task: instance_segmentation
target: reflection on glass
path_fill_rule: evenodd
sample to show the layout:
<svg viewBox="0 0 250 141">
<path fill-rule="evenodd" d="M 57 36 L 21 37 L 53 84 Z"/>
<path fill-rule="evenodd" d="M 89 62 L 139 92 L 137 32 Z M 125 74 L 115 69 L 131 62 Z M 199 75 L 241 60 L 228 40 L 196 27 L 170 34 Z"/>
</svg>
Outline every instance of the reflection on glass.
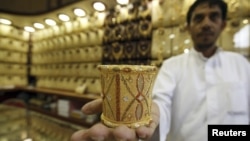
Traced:
<svg viewBox="0 0 250 141">
<path fill-rule="evenodd" d="M 250 44 L 250 24 L 249 24 L 247 25 L 246 25 L 242 28 L 236 33 L 235 32 L 234 39 L 235 47 L 238 48 L 249 48 Z"/>
<path fill-rule="evenodd" d="M 239 31 L 234 34 L 234 44 L 235 48 L 237 51 L 245 56 L 250 57 L 250 24 L 246 24 L 248 25 L 243 26 Z"/>
</svg>

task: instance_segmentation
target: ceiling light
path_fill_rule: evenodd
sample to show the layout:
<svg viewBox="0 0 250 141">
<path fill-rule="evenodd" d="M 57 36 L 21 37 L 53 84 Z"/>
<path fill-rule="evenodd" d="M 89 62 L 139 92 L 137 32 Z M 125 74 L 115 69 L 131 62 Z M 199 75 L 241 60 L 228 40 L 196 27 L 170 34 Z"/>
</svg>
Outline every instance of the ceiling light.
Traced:
<svg viewBox="0 0 250 141">
<path fill-rule="evenodd" d="M 169 37 L 171 39 L 175 38 L 175 34 L 170 34 Z"/>
<path fill-rule="evenodd" d="M 249 20 L 248 22 L 248 19 L 244 19 L 242 22 L 244 23 L 242 24 L 248 24 Z"/>
<path fill-rule="evenodd" d="M 184 48 L 184 53 L 189 53 L 189 49 L 187 47 L 185 50 Z"/>
<path fill-rule="evenodd" d="M 69 16 L 65 14 L 59 14 L 58 17 L 60 20 L 65 22 L 70 20 Z"/>
<path fill-rule="evenodd" d="M 105 5 L 101 2 L 95 2 L 93 5 L 94 9 L 98 11 L 104 11 L 106 9 Z"/>
<path fill-rule="evenodd" d="M 184 39 L 184 44 L 189 44 L 190 42 L 189 38 L 188 40 L 187 38 L 185 41 Z"/>
<path fill-rule="evenodd" d="M 77 16 L 81 17 L 86 16 L 86 13 L 83 9 L 77 8 L 74 9 L 74 14 Z"/>
<path fill-rule="evenodd" d="M 128 5 L 128 9 L 130 10 L 134 8 L 134 5 L 132 3 Z"/>
<path fill-rule="evenodd" d="M 6 19 L 1 19 L 0 17 L 0 23 L 4 24 L 9 25 L 12 23 L 11 21 Z"/>
<path fill-rule="evenodd" d="M 24 30 L 30 32 L 35 32 L 35 29 L 34 28 L 29 26 L 26 26 L 25 25 Z"/>
<path fill-rule="evenodd" d="M 127 5 L 129 2 L 129 0 L 116 0 L 118 4 L 123 5 Z"/>
<path fill-rule="evenodd" d="M 51 26 L 57 25 L 56 24 L 56 22 L 52 19 L 45 19 L 45 23 Z"/>
<path fill-rule="evenodd" d="M 30 138 L 26 138 L 28 139 L 24 139 L 24 141 L 32 141 L 32 139 Z"/>
<path fill-rule="evenodd" d="M 40 29 L 44 29 L 44 25 L 40 23 L 34 23 L 34 27 Z"/>
</svg>

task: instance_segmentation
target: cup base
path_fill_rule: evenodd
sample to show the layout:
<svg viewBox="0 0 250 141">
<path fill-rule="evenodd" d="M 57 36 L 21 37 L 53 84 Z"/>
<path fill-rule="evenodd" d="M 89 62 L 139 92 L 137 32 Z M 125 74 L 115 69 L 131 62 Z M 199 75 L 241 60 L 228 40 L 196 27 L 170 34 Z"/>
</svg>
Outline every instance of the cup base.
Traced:
<svg viewBox="0 0 250 141">
<path fill-rule="evenodd" d="M 124 125 L 130 128 L 137 128 L 141 126 L 148 126 L 152 120 L 152 118 L 148 118 L 147 120 L 132 122 L 127 122 L 121 121 L 117 122 L 119 121 L 111 121 L 106 118 L 105 117 L 102 113 L 101 115 L 101 119 L 102 123 L 111 128 L 114 128 L 119 126 Z"/>
</svg>

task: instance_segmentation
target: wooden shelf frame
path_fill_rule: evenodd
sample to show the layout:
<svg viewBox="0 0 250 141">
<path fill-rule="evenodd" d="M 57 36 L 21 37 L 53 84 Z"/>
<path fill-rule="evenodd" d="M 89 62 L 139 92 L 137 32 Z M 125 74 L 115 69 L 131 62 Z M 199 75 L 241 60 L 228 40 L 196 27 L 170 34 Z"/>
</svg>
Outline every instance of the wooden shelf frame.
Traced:
<svg viewBox="0 0 250 141">
<path fill-rule="evenodd" d="M 94 123 L 89 123 L 84 121 L 84 119 L 78 119 L 71 117 L 64 117 L 59 115 L 55 112 L 49 111 L 36 106 L 30 106 L 32 105 L 28 106 L 28 109 L 35 112 L 49 116 L 53 117 L 57 119 L 71 123 L 76 125 L 79 126 L 87 127 L 87 128 L 92 126 L 93 124 Z"/>
<path fill-rule="evenodd" d="M 0 86 L 0 92 L 9 92 L 11 95 L 11 93 L 22 92 L 28 92 L 30 95 L 35 94 L 42 94 L 46 95 L 57 96 L 62 98 L 66 98 L 70 100 L 76 100 L 79 102 L 83 102 L 83 104 L 89 101 L 100 98 L 102 97 L 97 94 L 78 94 L 74 92 L 70 91 L 58 90 L 54 89 L 42 88 L 27 86 Z M 89 127 L 93 125 L 93 123 L 89 123 L 84 121 L 85 120 L 78 119 L 71 117 L 65 117 L 61 116 L 56 113 L 42 108 L 43 107 L 33 106 L 32 104 L 28 104 L 27 106 L 28 110 L 33 111 L 46 115 L 50 116 L 63 121 L 69 122 L 73 124 L 78 125 L 85 127 Z"/>
<path fill-rule="evenodd" d="M 46 88 L 42 88 L 27 86 L 2 86 L 4 87 L 0 87 L 0 91 L 23 91 L 37 93 L 41 93 L 49 95 L 54 95 L 63 97 L 67 97 L 73 99 L 71 98 L 82 100 L 92 100 L 96 99 L 101 98 L 101 96 L 97 94 L 79 94 L 71 91 L 63 90 L 52 89 Z"/>
</svg>

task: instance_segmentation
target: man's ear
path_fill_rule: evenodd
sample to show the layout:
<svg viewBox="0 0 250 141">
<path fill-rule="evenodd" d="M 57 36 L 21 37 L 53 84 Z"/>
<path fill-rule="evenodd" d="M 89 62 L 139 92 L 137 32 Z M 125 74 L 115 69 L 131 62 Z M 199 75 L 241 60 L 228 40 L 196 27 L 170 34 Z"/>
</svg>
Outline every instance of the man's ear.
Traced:
<svg viewBox="0 0 250 141">
<path fill-rule="evenodd" d="M 185 26 L 186 31 L 190 34 L 190 26 L 191 25 L 187 24 Z"/>
<path fill-rule="evenodd" d="M 227 25 L 227 21 L 225 20 L 222 22 L 221 29 L 224 30 Z"/>
</svg>

